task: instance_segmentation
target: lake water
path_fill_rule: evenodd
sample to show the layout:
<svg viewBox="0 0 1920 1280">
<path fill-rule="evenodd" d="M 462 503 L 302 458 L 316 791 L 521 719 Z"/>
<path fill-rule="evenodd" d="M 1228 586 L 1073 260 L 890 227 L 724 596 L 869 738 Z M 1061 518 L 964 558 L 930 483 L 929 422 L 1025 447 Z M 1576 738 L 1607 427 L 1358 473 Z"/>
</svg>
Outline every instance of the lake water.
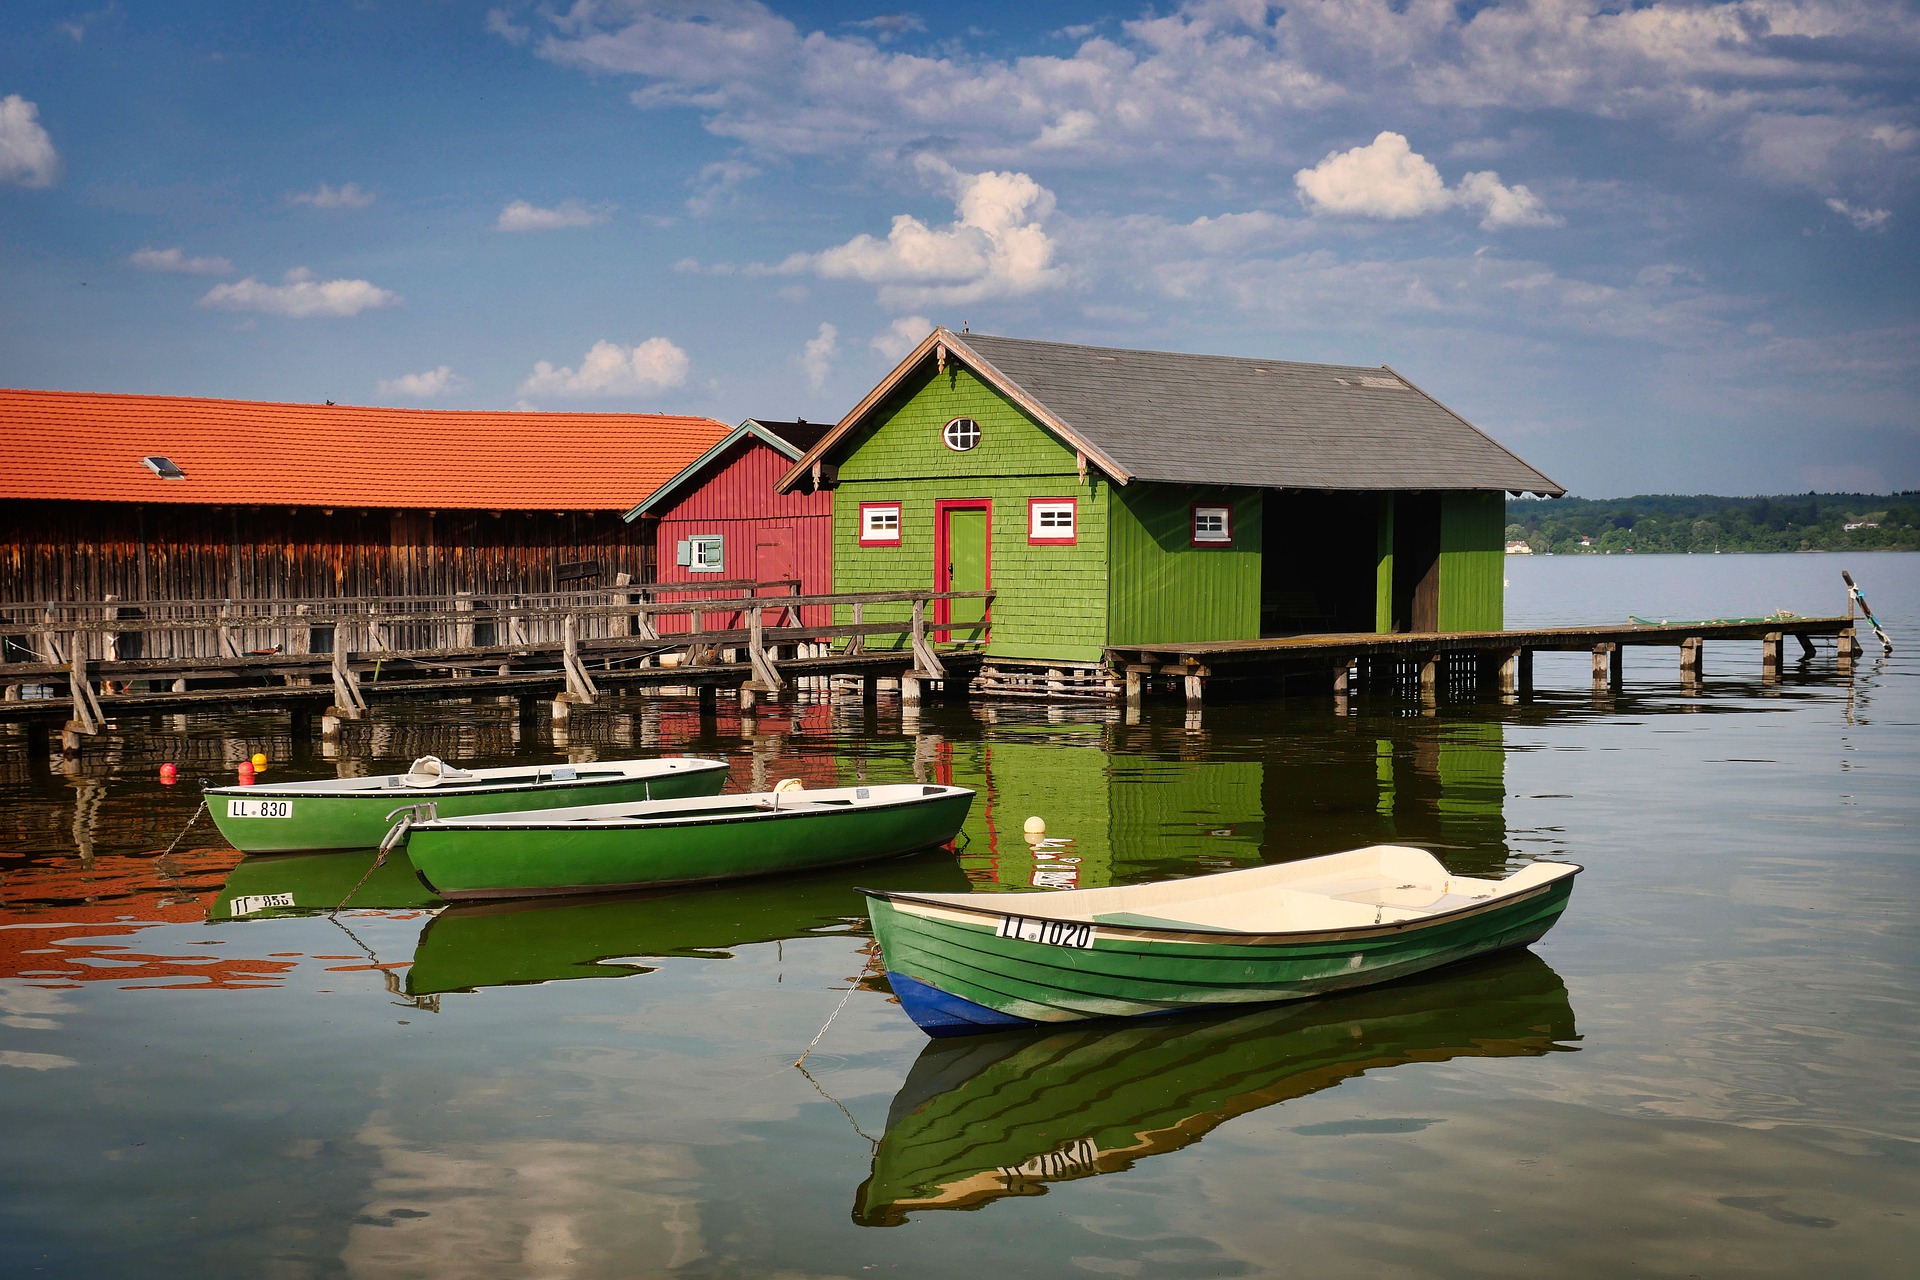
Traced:
<svg viewBox="0 0 1920 1280">
<path fill-rule="evenodd" d="M 1632 651 L 1619 695 L 1593 694 L 1587 655 L 1541 656 L 1532 700 L 1420 704 L 1369 698 L 1223 702 L 1192 721 L 1178 701 L 1150 701 L 1138 726 L 1105 711 L 935 703 L 904 724 L 897 705 L 788 706 L 701 722 L 694 702 L 638 698 L 578 725 L 564 748 L 494 705 L 382 709 L 330 758 L 269 715 L 130 723 L 72 773 L 34 778 L 9 730 L 0 766 L 0 1274 L 10 1276 L 1583 1276 L 1920 1275 L 1920 555 L 1850 556 L 1508 559 L 1510 625 L 1843 611 L 1840 567 L 1852 568 L 1902 651 L 1839 676 L 1831 650 L 1763 685 L 1758 644 L 1709 645 L 1703 686 L 1683 691 L 1673 651 Z M 856 884 L 951 889 L 1113 884 L 1294 858 L 1389 839 L 1428 845 L 1460 872 L 1495 875 L 1538 859 L 1585 866 L 1562 922 L 1532 950 L 1370 992 L 1234 1017 L 928 1042 L 872 975 Z M 686 751 L 731 760 L 737 781 L 947 780 L 979 789 L 964 848 L 827 876 L 569 905 L 442 909 L 399 861 L 369 875 L 344 912 L 326 915 L 370 868 L 369 854 L 240 860 L 204 825 L 162 857 L 196 808 L 197 788 L 156 784 L 159 762 L 218 777 L 255 749 L 274 757 L 269 779 L 388 770 L 425 751 L 476 763 Z M 1031 814 L 1068 843 L 1036 851 L 1019 833 Z M 789 1065 L 840 1006 L 803 1073 Z"/>
</svg>

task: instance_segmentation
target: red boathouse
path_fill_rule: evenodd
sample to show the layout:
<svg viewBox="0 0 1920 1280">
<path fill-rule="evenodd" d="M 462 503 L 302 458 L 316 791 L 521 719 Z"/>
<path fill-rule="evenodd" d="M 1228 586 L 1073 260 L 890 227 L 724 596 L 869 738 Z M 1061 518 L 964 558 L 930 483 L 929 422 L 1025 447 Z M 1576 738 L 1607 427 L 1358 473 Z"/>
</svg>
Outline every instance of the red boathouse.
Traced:
<svg viewBox="0 0 1920 1280">
<path fill-rule="evenodd" d="M 783 494 L 774 485 L 797 460 L 829 431 L 833 425 L 748 419 L 625 515 L 628 522 L 648 518 L 655 520 L 657 581 L 690 583 L 751 579 L 761 582 L 797 578 L 803 594 L 825 594 L 832 590 L 832 494 L 807 480 Z M 664 615 L 657 620 L 662 634 L 689 630 L 688 615 Z M 826 606 L 802 610 L 805 625 L 825 625 L 831 622 Z M 662 593 L 662 602 L 681 598 Z"/>
</svg>

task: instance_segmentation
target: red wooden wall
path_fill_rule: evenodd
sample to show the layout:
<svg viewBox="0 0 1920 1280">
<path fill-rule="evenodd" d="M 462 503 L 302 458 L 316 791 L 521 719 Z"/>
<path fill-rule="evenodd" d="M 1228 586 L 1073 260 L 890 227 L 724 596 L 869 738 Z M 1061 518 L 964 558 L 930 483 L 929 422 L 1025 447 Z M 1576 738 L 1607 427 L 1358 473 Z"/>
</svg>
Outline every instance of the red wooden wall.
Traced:
<svg viewBox="0 0 1920 1280">
<path fill-rule="evenodd" d="M 708 466 L 683 489 L 673 504 L 658 510 L 656 565 L 657 581 L 698 583 L 702 580 L 800 578 L 803 594 L 826 594 L 832 590 L 831 550 L 832 544 L 831 491 L 776 493 L 775 482 L 792 465 L 790 460 L 757 438 L 745 437 Z M 677 563 L 676 544 L 692 535 L 722 535 L 725 565 L 720 573 L 694 573 Z M 662 634 L 690 629 L 688 615 L 666 615 L 657 620 Z M 802 610 L 806 625 L 828 625 L 830 608 L 819 606 Z M 662 593 L 661 603 L 695 598 Z M 707 617 L 707 626 L 735 624 L 716 617 Z"/>
</svg>

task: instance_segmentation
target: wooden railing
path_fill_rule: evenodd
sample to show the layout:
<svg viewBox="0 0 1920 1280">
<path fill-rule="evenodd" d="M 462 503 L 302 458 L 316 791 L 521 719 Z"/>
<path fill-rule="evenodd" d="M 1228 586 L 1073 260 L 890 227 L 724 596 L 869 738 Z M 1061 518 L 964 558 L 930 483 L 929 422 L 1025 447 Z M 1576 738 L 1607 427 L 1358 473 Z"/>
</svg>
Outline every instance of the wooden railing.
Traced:
<svg viewBox="0 0 1920 1280">
<path fill-rule="evenodd" d="M 482 623 L 469 596 L 253 602 L 85 602 L 0 606 L 0 635 L 7 636 L 9 661 L 0 662 L 0 679 L 11 702 L 24 684 L 67 684 L 78 731 L 95 733 L 104 714 L 94 684 L 167 683 L 183 694 L 189 681 L 256 679 L 306 686 L 330 679 L 337 709 L 352 719 L 366 710 L 361 677 L 382 672 L 441 675 L 451 687 L 482 672 L 507 677 L 516 663 L 557 664 L 572 700 L 592 703 L 599 694 L 589 663 L 631 660 L 688 669 L 710 666 L 721 649 L 744 650 L 753 681 L 765 693 L 785 687 L 774 652 L 781 645 L 846 643 L 836 652 L 858 657 L 872 636 L 904 639 L 915 679 L 942 679 L 946 670 L 928 632 L 961 632 L 970 624 L 930 623 L 926 606 L 939 600 L 992 599 L 992 592 L 895 591 L 800 595 L 798 581 L 644 584 L 604 591 L 515 596 L 487 609 Z M 801 611 L 816 606 L 848 611 L 849 622 L 805 623 Z M 146 656 L 148 637 L 196 637 L 196 643 L 163 646 L 174 656 Z M 865 610 L 872 605 L 906 605 L 906 617 L 867 621 Z M 658 618 L 687 614 L 689 631 L 662 636 Z M 701 598 L 663 602 L 651 597 L 665 594 Z M 740 597 L 701 594 L 742 589 Z"/>
</svg>

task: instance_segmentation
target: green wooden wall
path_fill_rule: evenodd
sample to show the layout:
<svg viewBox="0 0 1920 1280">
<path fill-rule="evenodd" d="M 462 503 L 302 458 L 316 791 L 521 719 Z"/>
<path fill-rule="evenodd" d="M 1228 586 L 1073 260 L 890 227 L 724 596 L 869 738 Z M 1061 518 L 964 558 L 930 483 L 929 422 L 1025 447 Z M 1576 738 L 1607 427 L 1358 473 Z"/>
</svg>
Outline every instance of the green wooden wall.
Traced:
<svg viewBox="0 0 1920 1280">
<path fill-rule="evenodd" d="M 1112 645 L 1259 638 L 1263 493 L 1259 490 L 1162 485 L 1139 482 L 1114 490 L 1110 511 L 1110 597 L 1108 631 Z M 1229 547 L 1193 547 L 1190 540 L 1193 503 L 1231 503 L 1233 544 Z"/>
<path fill-rule="evenodd" d="M 1100 478 L 1081 482 L 1073 452 L 997 391 L 957 365 L 906 384 L 874 413 L 869 425 L 843 446 L 834 509 L 834 585 L 839 592 L 925 588 L 935 585 L 935 500 L 986 499 L 991 502 L 991 569 L 994 600 L 989 652 L 998 657 L 1093 663 L 1102 657 L 1107 616 L 1106 548 L 1112 487 Z M 1077 542 L 1072 545 L 1028 545 L 1028 499 L 1076 498 Z M 865 547 L 859 542 L 859 507 L 862 502 L 901 502 L 902 536 L 898 547 Z M 948 449 L 941 440 L 942 427 L 956 416 L 971 416 L 982 425 L 981 442 L 966 453 Z M 873 607 L 868 621 L 907 617 L 907 609 Z"/>
<path fill-rule="evenodd" d="M 1457 491 L 1444 494 L 1441 502 L 1439 630 L 1445 631 L 1500 630 L 1504 625 L 1504 498 L 1503 492 Z M 1380 496 L 1376 544 L 1376 632 L 1387 633 L 1392 631 L 1392 615 L 1396 505 L 1392 495 Z"/>
<path fill-rule="evenodd" d="M 1499 492 L 1449 492 L 1443 496 L 1441 512 L 1439 629 L 1443 631 L 1500 630 L 1504 624 L 1504 494 Z"/>
</svg>

